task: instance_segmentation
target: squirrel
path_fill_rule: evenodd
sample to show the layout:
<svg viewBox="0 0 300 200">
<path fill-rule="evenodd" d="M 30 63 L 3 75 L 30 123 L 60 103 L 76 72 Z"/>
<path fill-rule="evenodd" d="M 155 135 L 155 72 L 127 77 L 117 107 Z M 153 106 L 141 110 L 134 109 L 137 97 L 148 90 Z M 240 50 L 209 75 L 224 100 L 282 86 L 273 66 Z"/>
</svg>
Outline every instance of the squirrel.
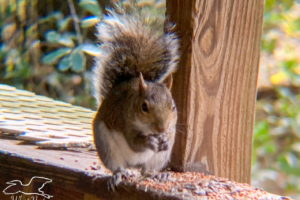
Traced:
<svg viewBox="0 0 300 200">
<path fill-rule="evenodd" d="M 177 114 L 176 106 L 171 94 L 170 90 L 172 86 L 172 73 L 176 70 L 179 57 L 179 42 L 176 34 L 170 31 L 161 33 L 151 27 L 149 20 L 147 18 L 140 15 L 129 13 L 119 13 L 112 11 L 97 25 L 97 36 L 100 42 L 100 46 L 101 54 L 95 58 L 95 65 L 93 71 L 93 80 L 95 93 L 95 97 L 98 103 L 98 109 L 93 121 L 93 130 L 94 142 L 99 156 L 106 168 L 110 169 L 114 175 L 111 184 L 112 188 L 117 185 L 124 170 L 132 168 L 141 169 L 142 173 L 155 173 L 161 171 L 168 163 L 174 142 L 176 130 Z"/>
</svg>

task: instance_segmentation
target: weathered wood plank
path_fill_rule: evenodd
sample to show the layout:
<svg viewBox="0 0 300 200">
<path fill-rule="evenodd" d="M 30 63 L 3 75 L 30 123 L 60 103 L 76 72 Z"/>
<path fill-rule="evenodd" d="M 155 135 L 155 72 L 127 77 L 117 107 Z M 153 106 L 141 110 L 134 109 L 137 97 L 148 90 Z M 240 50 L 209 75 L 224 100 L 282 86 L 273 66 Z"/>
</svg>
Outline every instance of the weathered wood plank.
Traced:
<svg viewBox="0 0 300 200">
<path fill-rule="evenodd" d="M 170 172 L 169 180 L 165 180 L 133 177 L 124 180 L 115 192 L 108 191 L 107 182 L 110 177 L 104 170 L 85 170 L 86 167 L 91 165 L 91 160 L 98 159 L 96 155 L 83 152 L 79 152 L 44 150 L 36 149 L 34 145 L 17 145 L 18 141 L 2 139 L 0 139 L 0 200 L 11 200 L 13 196 L 2 194 L 3 189 L 7 186 L 6 181 L 19 180 L 26 184 L 34 176 L 44 177 L 52 180 L 52 182 L 47 184 L 42 190 L 47 194 L 52 195 L 54 200 L 75 199 L 93 200 L 115 199 L 120 200 L 124 199 L 141 200 L 174 200 L 209 199 L 268 199 L 283 199 L 279 196 L 273 195 L 249 185 L 237 183 L 213 176 L 206 176 L 200 173 L 180 173 Z M 25 190 L 27 191 L 36 191 L 41 185 L 34 182 L 33 186 Z M 78 158 L 78 162 L 71 162 L 74 158 Z M 45 198 L 39 198 L 35 200 L 41 200 Z M 105 168 L 101 165 L 101 169 Z"/>
<path fill-rule="evenodd" d="M 250 182 L 252 139 L 259 57 L 263 9 L 263 0 L 241 0 L 237 1 L 223 0 L 213 0 L 209 1 L 199 0 L 167 0 L 167 15 L 171 21 L 176 23 L 176 29 L 181 39 L 181 48 L 182 56 L 179 69 L 174 78 L 173 94 L 179 110 L 179 120 L 178 131 L 172 161 L 172 167 L 182 170 L 193 170 L 205 172 L 243 182 Z"/>
</svg>

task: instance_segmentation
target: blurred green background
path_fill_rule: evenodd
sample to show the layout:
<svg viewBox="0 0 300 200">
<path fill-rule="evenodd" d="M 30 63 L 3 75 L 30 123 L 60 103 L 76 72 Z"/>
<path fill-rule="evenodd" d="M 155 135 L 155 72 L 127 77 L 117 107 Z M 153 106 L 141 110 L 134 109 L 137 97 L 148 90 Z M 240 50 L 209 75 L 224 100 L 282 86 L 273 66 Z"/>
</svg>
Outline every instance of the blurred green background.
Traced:
<svg viewBox="0 0 300 200">
<path fill-rule="evenodd" d="M 93 56 L 99 53 L 96 45 L 95 26 L 103 17 L 102 2 L 110 2 L 106 0 L 69 0 L 65 1 L 55 0 L 0 0 L 0 25 L 1 29 L 0 46 L 0 83 L 8 84 L 40 94 L 90 108 L 95 109 L 95 102 L 92 96 L 91 79 L 91 67 L 93 63 Z M 252 184 L 278 194 L 291 196 L 300 200 L 300 78 L 300 0 L 265 0 L 265 6 L 264 23 L 261 50 L 261 57 L 258 92 L 258 96 L 253 154 L 253 175 Z M 165 11 L 165 0 L 138 0 L 137 6 L 163 20 Z M 123 5 L 128 7 L 128 2 L 124 0 Z M 119 0 L 110 0 L 116 2 Z"/>
</svg>

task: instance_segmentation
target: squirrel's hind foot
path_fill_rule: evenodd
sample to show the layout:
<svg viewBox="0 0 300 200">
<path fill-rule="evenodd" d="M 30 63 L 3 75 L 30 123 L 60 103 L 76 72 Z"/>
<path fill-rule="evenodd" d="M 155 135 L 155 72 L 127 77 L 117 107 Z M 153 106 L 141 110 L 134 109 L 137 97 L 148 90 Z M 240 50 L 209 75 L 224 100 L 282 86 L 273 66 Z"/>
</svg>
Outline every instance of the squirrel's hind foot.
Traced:
<svg viewBox="0 0 300 200">
<path fill-rule="evenodd" d="M 142 171 L 143 176 L 147 179 L 148 178 L 156 180 L 160 182 L 164 182 L 169 181 L 170 175 L 170 173 L 166 171 L 162 172 L 148 172 Z"/>
<path fill-rule="evenodd" d="M 109 191 L 114 192 L 116 191 L 118 186 L 119 186 L 122 181 L 127 180 L 130 178 L 137 176 L 137 173 L 136 175 L 135 171 L 128 169 L 117 169 L 119 170 L 115 171 L 111 178 L 109 179 L 107 183 L 108 189 Z"/>
</svg>

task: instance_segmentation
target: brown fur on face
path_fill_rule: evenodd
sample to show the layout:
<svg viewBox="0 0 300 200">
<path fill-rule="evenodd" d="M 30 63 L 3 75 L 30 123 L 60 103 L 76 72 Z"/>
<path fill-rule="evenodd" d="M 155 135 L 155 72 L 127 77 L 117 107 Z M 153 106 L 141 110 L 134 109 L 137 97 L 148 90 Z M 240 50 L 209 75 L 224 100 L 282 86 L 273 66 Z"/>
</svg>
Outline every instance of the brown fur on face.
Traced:
<svg viewBox="0 0 300 200">
<path fill-rule="evenodd" d="M 139 96 L 133 107 L 134 111 L 134 115 L 132 119 L 140 122 L 144 127 L 144 134 L 162 134 L 167 132 L 169 128 L 171 122 L 176 118 L 177 114 L 175 105 L 173 100 L 169 91 L 164 84 L 148 82 L 146 82 L 147 88 L 139 88 Z M 133 127 L 137 128 L 135 123 L 133 123 Z"/>
<path fill-rule="evenodd" d="M 100 120 L 104 121 L 108 127 L 108 128 L 123 132 L 128 143 L 133 149 L 143 149 L 143 143 L 135 140 L 138 135 L 144 135 L 142 136 L 164 134 L 168 135 L 169 129 L 174 129 L 177 119 L 177 111 L 169 89 L 163 84 L 144 81 L 146 88 L 141 88 L 140 78 L 133 78 L 131 81 L 117 85 L 103 102 L 99 109 L 99 116 Z M 143 109 L 143 104 L 147 104 L 148 111 L 146 113 Z M 135 145 L 139 146 L 136 148 Z M 139 126 L 137 123 L 138 120 Z"/>
</svg>

